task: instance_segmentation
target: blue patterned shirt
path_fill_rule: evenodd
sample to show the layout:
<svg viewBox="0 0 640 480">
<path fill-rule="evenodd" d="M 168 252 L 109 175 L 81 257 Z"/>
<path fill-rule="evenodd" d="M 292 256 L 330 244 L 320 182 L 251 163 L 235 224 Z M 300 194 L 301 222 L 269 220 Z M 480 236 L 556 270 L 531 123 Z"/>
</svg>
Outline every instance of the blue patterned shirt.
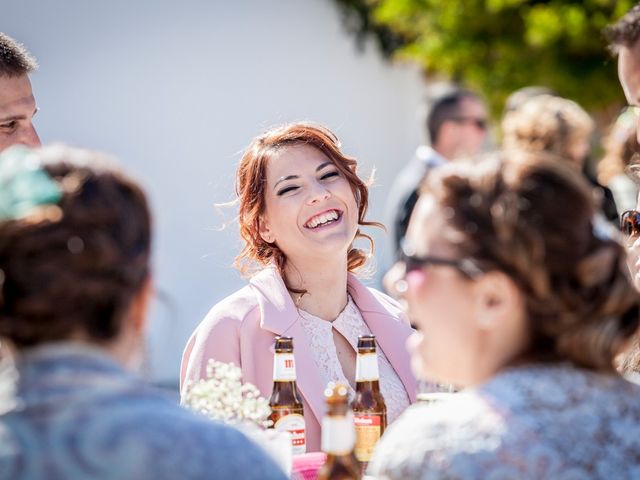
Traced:
<svg viewBox="0 0 640 480">
<path fill-rule="evenodd" d="M 448 400 L 432 405 L 419 403 L 409 408 L 385 433 L 377 447 L 368 471 L 379 480 L 492 479 L 617 479 L 640 479 L 640 387 L 615 374 L 607 374 L 576 368 L 568 364 L 552 365 L 530 365 L 505 369 L 483 385 L 454 394 Z"/>
<path fill-rule="evenodd" d="M 100 349 L 69 343 L 38 347 L 19 356 L 15 367 L 5 365 L 0 372 L 0 479 L 23 480 L 38 479 L 65 480 L 186 479 L 285 479 L 285 475 L 265 453 L 237 430 L 201 417 L 179 406 L 170 397 L 146 384 L 136 376 L 127 372 Z"/>
</svg>

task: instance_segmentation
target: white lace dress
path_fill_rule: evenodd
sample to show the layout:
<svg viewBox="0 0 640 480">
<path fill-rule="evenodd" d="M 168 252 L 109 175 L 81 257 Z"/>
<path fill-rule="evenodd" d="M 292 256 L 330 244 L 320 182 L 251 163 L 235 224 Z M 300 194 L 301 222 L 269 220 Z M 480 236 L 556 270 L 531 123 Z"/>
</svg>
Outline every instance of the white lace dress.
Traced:
<svg viewBox="0 0 640 480">
<path fill-rule="evenodd" d="M 336 329 L 352 346 L 357 351 L 358 336 L 371 333 L 354 301 L 349 296 L 347 306 L 333 322 L 326 321 L 300 309 L 300 321 L 310 344 L 312 355 L 325 383 L 332 381 L 348 384 L 351 398 L 356 394 L 344 374 L 338 358 L 334 342 L 332 329 Z M 385 400 L 387 408 L 387 420 L 389 425 L 411 404 L 403 384 L 382 350 L 378 346 L 377 353 L 380 376 L 380 388 Z"/>
<path fill-rule="evenodd" d="M 422 479 L 640 479 L 640 387 L 614 374 L 601 374 L 562 364 L 558 365 L 536 365 L 506 369 L 480 387 L 464 391 L 439 404 L 433 405 L 419 403 L 409 408 L 385 434 L 376 448 L 368 472 L 376 478 L 405 480 Z"/>
</svg>

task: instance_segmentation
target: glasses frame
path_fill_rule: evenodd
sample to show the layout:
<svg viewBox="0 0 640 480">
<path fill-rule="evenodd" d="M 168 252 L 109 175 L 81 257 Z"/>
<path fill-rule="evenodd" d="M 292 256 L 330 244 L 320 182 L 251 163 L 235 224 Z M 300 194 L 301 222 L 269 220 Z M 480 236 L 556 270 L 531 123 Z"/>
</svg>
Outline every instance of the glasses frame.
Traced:
<svg viewBox="0 0 640 480">
<path fill-rule="evenodd" d="M 416 255 L 414 248 L 413 250 L 404 239 L 401 243 L 399 259 L 405 266 L 405 275 L 410 272 L 430 266 L 447 266 L 455 269 L 465 276 L 472 279 L 483 275 L 485 272 L 481 269 L 470 259 L 465 258 L 461 259 L 457 259 L 445 258 L 431 255 L 421 256 Z"/>
<path fill-rule="evenodd" d="M 619 224 L 620 230 L 627 238 L 636 238 L 640 236 L 640 212 L 633 209 L 624 211 L 620 216 L 620 220 Z M 632 231 L 628 232 L 625 225 L 631 225 Z"/>
</svg>

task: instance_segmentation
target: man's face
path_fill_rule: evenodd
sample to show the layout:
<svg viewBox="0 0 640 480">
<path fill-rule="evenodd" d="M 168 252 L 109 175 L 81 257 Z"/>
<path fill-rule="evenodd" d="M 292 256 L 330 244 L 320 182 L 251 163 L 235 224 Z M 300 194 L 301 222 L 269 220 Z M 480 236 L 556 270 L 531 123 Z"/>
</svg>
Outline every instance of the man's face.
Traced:
<svg viewBox="0 0 640 480">
<path fill-rule="evenodd" d="M 40 140 L 31 121 L 37 110 L 30 82 L 27 74 L 15 77 L 0 76 L 0 152 L 11 145 L 20 144 L 35 148 L 40 145 Z"/>
<path fill-rule="evenodd" d="M 618 63 L 618 71 L 619 79 L 623 89 L 626 98 L 629 105 L 640 107 L 640 42 L 638 42 L 632 47 L 621 47 L 619 52 Z M 640 141 L 640 128 L 637 128 L 636 132 L 638 140 Z"/>
<path fill-rule="evenodd" d="M 452 146 L 451 159 L 461 156 L 473 156 L 481 152 L 487 139 L 488 129 L 488 113 L 484 104 L 480 100 L 469 97 L 461 99 L 460 106 L 460 112 L 456 119 L 449 122 L 448 136 Z"/>
</svg>

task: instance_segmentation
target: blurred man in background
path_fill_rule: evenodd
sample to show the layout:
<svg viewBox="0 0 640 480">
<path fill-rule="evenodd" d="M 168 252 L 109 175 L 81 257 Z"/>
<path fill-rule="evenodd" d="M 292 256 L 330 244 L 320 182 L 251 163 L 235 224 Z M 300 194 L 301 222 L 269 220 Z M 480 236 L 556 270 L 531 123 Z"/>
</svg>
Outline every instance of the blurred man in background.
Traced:
<svg viewBox="0 0 640 480">
<path fill-rule="evenodd" d="M 415 157 L 400 171 L 391 188 L 387 201 L 387 224 L 390 229 L 394 258 L 398 254 L 401 241 L 406 231 L 410 217 L 417 200 L 420 184 L 430 170 L 448 161 L 461 157 L 471 156 L 480 152 L 487 138 L 488 126 L 488 113 L 484 102 L 473 92 L 457 88 L 449 88 L 433 96 L 428 103 L 425 124 L 430 144 L 418 147 Z"/>
<path fill-rule="evenodd" d="M 32 122 L 34 114 L 38 111 L 29 78 L 29 74 L 37 69 L 37 64 L 35 60 L 23 46 L 10 37 L 0 31 L 0 152 L 13 144 L 21 144 L 31 147 L 40 146 L 40 140 Z"/>
</svg>

